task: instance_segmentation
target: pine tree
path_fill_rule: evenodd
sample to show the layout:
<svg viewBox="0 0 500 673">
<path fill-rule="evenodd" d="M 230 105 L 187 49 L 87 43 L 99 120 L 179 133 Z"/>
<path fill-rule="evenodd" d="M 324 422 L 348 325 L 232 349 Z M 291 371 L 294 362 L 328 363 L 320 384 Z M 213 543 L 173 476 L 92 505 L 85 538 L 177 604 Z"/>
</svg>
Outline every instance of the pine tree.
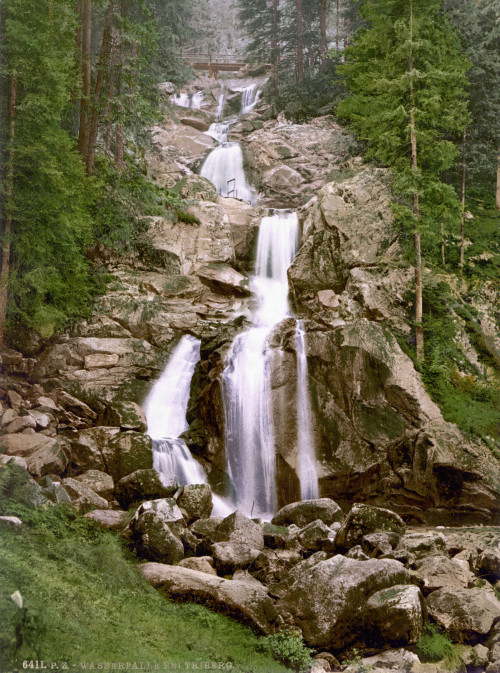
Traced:
<svg viewBox="0 0 500 673">
<path fill-rule="evenodd" d="M 338 114 L 348 118 L 359 136 L 367 142 L 367 154 L 393 168 L 396 188 L 413 202 L 412 208 L 400 208 L 400 216 L 408 218 L 409 210 L 413 222 L 415 247 L 416 335 L 418 357 L 423 359 L 421 260 L 421 232 L 435 228 L 440 196 L 445 194 L 445 205 L 453 207 L 454 192 L 440 182 L 441 173 L 451 166 L 458 150 L 447 135 L 460 132 L 469 123 L 465 93 L 467 61 L 461 56 L 458 38 L 441 12 L 439 0 L 365 0 L 360 11 L 370 26 L 358 33 L 352 46 L 346 50 L 346 64 L 341 68 L 353 95 L 338 105 Z"/>
</svg>

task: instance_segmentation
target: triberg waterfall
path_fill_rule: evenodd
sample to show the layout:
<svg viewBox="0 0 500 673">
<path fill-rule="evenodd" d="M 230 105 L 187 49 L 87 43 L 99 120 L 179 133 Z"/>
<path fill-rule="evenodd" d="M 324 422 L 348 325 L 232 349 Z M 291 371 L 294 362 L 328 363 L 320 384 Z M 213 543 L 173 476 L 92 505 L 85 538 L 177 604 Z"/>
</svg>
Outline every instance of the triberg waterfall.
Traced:
<svg viewBox="0 0 500 673">
<path fill-rule="evenodd" d="M 290 317 L 287 271 L 298 249 L 299 237 L 298 217 L 294 210 L 272 210 L 262 219 L 259 229 L 254 275 L 250 283 L 257 305 L 251 317 L 252 326 L 237 336 L 232 345 L 222 377 L 224 396 L 226 467 L 231 486 L 230 498 L 235 508 L 248 515 L 271 518 L 277 507 L 276 452 L 271 393 L 271 364 L 277 350 L 270 347 L 269 340 L 277 324 Z M 184 441 L 177 437 L 187 429 L 186 415 L 190 384 L 199 355 L 200 343 L 192 337 L 184 336 L 173 353 L 164 372 L 152 389 L 144 404 L 150 433 L 154 441 L 154 466 L 166 484 L 176 479 L 180 485 L 207 482 L 202 467 L 191 455 Z M 239 143 L 228 141 L 229 128 L 236 118 L 213 123 L 206 133 L 218 141 L 219 146 L 210 152 L 199 173 L 210 181 L 221 196 L 231 196 L 254 203 L 256 199 L 255 189 L 248 183 L 244 172 L 242 151 Z M 318 497 L 318 482 L 311 428 L 304 326 L 301 321 L 296 321 L 296 366 L 297 368 L 296 415 L 298 452 L 296 466 L 302 499 Z M 254 84 L 233 89 L 242 92 L 242 114 L 249 113 L 258 102 L 261 91 Z M 223 86 L 219 100 L 217 118 L 222 113 L 226 91 Z M 216 497 L 216 505 L 219 510 L 222 501 Z"/>
</svg>

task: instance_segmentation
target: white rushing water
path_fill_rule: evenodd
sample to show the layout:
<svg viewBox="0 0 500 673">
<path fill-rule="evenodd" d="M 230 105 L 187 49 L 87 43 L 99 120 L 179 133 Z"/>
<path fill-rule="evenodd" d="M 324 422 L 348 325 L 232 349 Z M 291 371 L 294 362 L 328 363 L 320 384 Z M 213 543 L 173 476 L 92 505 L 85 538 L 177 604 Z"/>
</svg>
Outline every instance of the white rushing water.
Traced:
<svg viewBox="0 0 500 673">
<path fill-rule="evenodd" d="M 176 480 L 179 486 L 207 483 L 207 477 L 201 465 L 192 455 L 183 439 L 177 437 L 188 428 L 186 414 L 190 393 L 190 386 L 196 365 L 200 357 L 200 341 L 189 335 L 184 335 L 172 354 L 163 373 L 151 390 L 143 405 L 148 425 L 148 432 L 153 440 L 153 466 L 166 486 Z M 213 506 L 212 516 L 226 516 L 235 510 L 224 498 L 213 495 Z"/>
<path fill-rule="evenodd" d="M 298 242 L 298 219 L 295 211 L 276 211 L 271 215 L 262 219 L 259 233 L 255 275 L 251 283 L 258 300 L 258 307 L 253 317 L 253 326 L 235 339 L 228 358 L 228 364 L 223 374 L 225 397 L 227 470 L 232 483 L 236 507 L 248 515 L 268 517 L 276 510 L 275 455 L 275 441 L 271 415 L 270 370 L 273 351 L 268 344 L 268 339 L 275 326 L 289 315 L 287 271 L 296 253 Z M 304 482 L 304 492 L 313 492 L 312 481 L 317 483 L 312 444 L 303 442 L 310 434 L 309 416 L 299 411 L 298 421 L 300 446 L 309 446 L 300 462 L 303 468 L 300 477 Z M 298 405 L 308 404 L 307 391 L 307 367 L 299 363 Z M 305 358 L 305 348 L 299 349 Z M 301 344 L 305 343 L 302 329 Z"/>
<path fill-rule="evenodd" d="M 257 84 L 253 84 L 243 89 L 242 94 L 242 103 L 241 114 L 246 114 L 252 111 L 254 107 L 258 104 L 260 98 L 261 90 L 257 88 Z"/>
<path fill-rule="evenodd" d="M 305 331 L 302 321 L 298 320 L 296 324 L 297 381 L 298 447 L 298 476 L 300 481 L 301 495 L 302 501 L 319 497 L 318 479 L 316 467 L 315 454 L 311 432 L 311 412 L 308 388 L 308 371 L 305 340 Z"/>
<path fill-rule="evenodd" d="M 193 109 L 201 109 L 203 101 L 204 96 L 202 91 L 199 91 L 194 94 L 181 93 L 172 95 L 170 99 L 174 104 L 183 107 Z"/>
<path fill-rule="evenodd" d="M 216 148 L 209 154 L 202 167 L 199 175 L 209 180 L 215 187 L 218 193 L 223 196 L 236 198 L 247 201 L 253 204 L 256 200 L 257 195 L 255 189 L 247 182 L 244 170 L 243 154 L 239 143 L 225 143 Z"/>
</svg>

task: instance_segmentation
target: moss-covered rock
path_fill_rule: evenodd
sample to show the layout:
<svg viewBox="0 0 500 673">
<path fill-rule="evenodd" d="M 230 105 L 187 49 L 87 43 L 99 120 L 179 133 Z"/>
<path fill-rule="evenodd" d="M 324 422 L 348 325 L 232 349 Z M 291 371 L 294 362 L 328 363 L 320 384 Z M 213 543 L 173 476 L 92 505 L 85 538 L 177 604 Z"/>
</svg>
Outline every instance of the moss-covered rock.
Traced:
<svg viewBox="0 0 500 673">
<path fill-rule="evenodd" d="M 117 481 L 137 470 L 142 469 L 150 469 L 153 467 L 152 440 L 148 435 L 133 431 L 119 432 L 108 445 L 103 448 L 103 456 L 109 472 L 113 477 L 115 481 Z"/>
<path fill-rule="evenodd" d="M 98 421 L 98 425 L 106 426 L 117 427 L 124 431 L 131 430 L 135 430 L 139 432 L 147 432 L 147 423 L 143 411 L 139 405 L 132 401 L 115 401 L 104 409 L 99 416 Z"/>
<path fill-rule="evenodd" d="M 406 525 L 399 515 L 387 509 L 361 504 L 356 504 L 350 511 L 338 532 L 336 543 L 339 549 L 348 550 L 357 545 L 361 544 L 365 536 L 371 533 L 387 531 L 391 531 L 399 535 L 403 535 L 406 529 Z"/>
</svg>

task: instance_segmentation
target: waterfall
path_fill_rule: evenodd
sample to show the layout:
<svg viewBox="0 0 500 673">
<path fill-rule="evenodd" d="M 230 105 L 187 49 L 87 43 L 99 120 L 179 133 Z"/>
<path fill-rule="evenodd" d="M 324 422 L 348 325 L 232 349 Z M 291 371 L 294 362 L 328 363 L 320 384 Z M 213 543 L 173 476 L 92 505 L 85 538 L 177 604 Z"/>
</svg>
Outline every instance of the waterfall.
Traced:
<svg viewBox="0 0 500 673">
<path fill-rule="evenodd" d="M 221 91 L 219 95 L 218 104 L 215 117 L 215 118 L 218 122 L 222 117 L 225 105 L 226 97 L 226 88 L 224 82 L 221 87 Z"/>
<path fill-rule="evenodd" d="M 312 442 L 311 429 L 311 413 L 308 389 L 308 372 L 305 341 L 305 331 L 302 321 L 298 320 L 296 324 L 297 381 L 297 403 L 298 425 L 298 467 L 297 471 L 300 481 L 301 499 L 305 500 L 317 498 L 319 494 L 314 447 Z"/>
<path fill-rule="evenodd" d="M 229 120 L 222 122 L 218 122 L 211 124 L 209 130 L 205 132 L 207 136 L 208 135 L 215 139 L 218 143 L 222 144 L 228 142 L 228 136 L 229 128 L 233 120 Z"/>
<path fill-rule="evenodd" d="M 258 104 L 261 92 L 256 82 L 244 88 L 233 89 L 236 91 L 242 91 L 242 101 L 241 114 L 246 114 L 253 110 L 254 107 Z"/>
<path fill-rule="evenodd" d="M 215 186 L 218 193 L 223 196 L 236 198 L 247 201 L 251 203 L 255 203 L 257 195 L 255 189 L 248 184 L 244 170 L 243 154 L 239 143 L 226 143 L 216 148 L 209 154 L 202 167 L 200 173 L 201 176 L 206 178 Z"/>
<path fill-rule="evenodd" d="M 203 101 L 203 91 L 199 91 L 194 94 L 181 93 L 172 95 L 170 99 L 174 104 L 183 107 L 193 109 L 201 109 Z"/>
<path fill-rule="evenodd" d="M 153 439 L 176 438 L 187 429 L 186 412 L 189 399 L 191 381 L 195 367 L 200 357 L 200 341 L 189 335 L 184 335 L 180 341 L 169 360 L 165 369 L 161 376 L 152 388 L 143 405 L 148 425 L 148 433 Z"/>
<path fill-rule="evenodd" d="M 298 240 L 298 219 L 295 211 L 275 211 L 272 215 L 262 219 L 258 240 L 255 275 L 252 281 L 252 288 L 258 300 L 258 307 L 253 316 L 253 326 L 235 339 L 228 357 L 228 364 L 222 375 L 225 393 L 226 447 L 227 470 L 234 490 L 235 506 L 248 515 L 267 517 L 276 510 L 275 449 L 273 425 L 271 416 L 270 367 L 273 352 L 268 343 L 268 339 L 275 326 L 289 315 L 287 272 L 296 252 Z"/>
</svg>

